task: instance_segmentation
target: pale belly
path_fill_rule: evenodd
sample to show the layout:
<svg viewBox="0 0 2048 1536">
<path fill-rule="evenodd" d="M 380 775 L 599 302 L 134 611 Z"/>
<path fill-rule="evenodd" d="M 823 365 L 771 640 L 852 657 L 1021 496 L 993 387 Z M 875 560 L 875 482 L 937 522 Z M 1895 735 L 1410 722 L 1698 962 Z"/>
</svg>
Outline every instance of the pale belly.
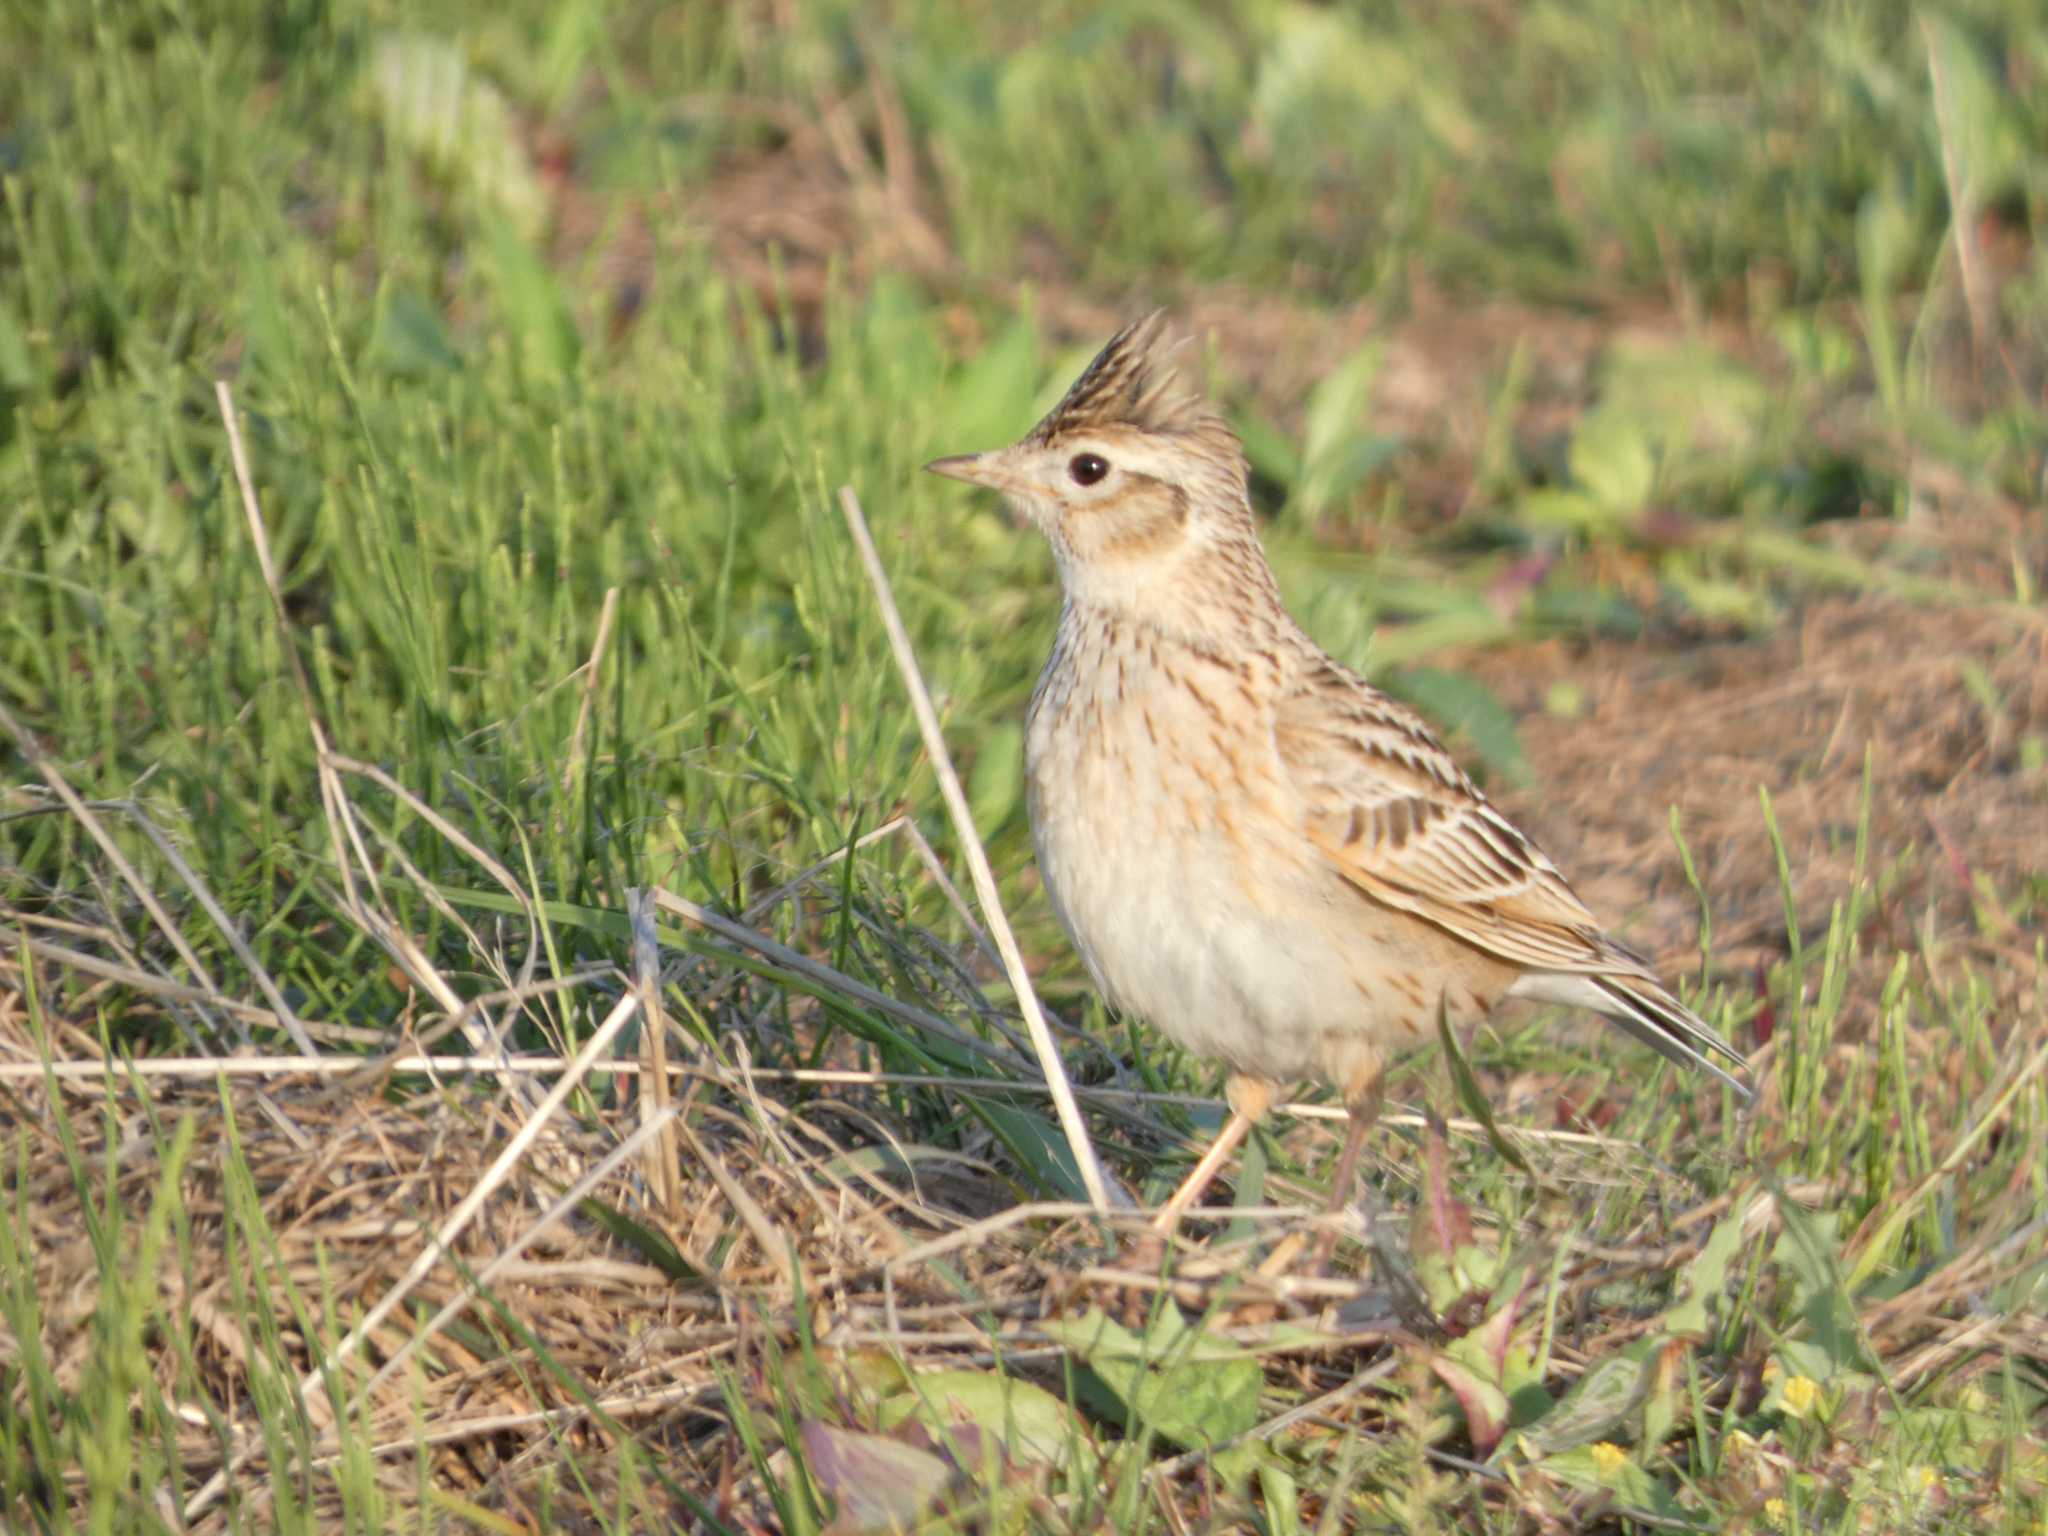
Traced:
<svg viewBox="0 0 2048 1536">
<path fill-rule="evenodd" d="M 1307 842 L 1277 780 L 1277 764 L 1256 757 L 1256 725 L 1235 741 L 1227 765 L 1216 750 L 1181 755 L 1179 772 L 1158 747 L 1168 722 L 1128 707 L 1121 713 L 1090 708 L 1058 730 L 1035 715 L 1027 741 L 1031 817 L 1040 870 L 1061 919 L 1105 997 L 1197 1054 L 1220 1059 L 1241 1073 L 1274 1080 L 1317 1078 L 1347 1085 L 1394 1051 L 1434 1038 L 1437 997 L 1456 968 L 1455 941 L 1370 901 L 1336 875 Z M 1462 1023 L 1484 1013 L 1486 1001 L 1452 986 L 1452 1020 Z M 1208 724 L 1181 719 L 1172 726 L 1199 740 Z"/>
</svg>

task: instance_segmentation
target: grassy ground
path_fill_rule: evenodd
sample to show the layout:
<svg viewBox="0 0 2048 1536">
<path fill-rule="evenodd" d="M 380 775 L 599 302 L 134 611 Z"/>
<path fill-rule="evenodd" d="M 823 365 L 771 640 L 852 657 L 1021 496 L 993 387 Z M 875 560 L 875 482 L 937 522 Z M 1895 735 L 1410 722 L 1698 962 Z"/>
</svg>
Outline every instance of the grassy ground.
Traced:
<svg viewBox="0 0 2048 1536">
<path fill-rule="evenodd" d="M 1489 1530 L 2040 1531 L 2048 1527 L 2048 1003 L 2040 926 L 2047 905 L 2048 27 L 2034 4 L 1345 7 L 852 5 L 287 5 L 67 5 L 0 19 L 0 1112 L 10 1135 L 0 1242 L 0 1524 L 21 1530 L 606 1529 Z M 1316 1205 L 1336 1139 L 1320 1104 L 1277 1117 L 1235 1168 L 1233 1219 L 1191 1227 L 1167 1280 L 1120 1270 L 1115 1228 L 1090 1216 L 1003 981 L 964 902 L 965 867 L 832 493 L 859 489 L 1103 1160 L 1138 1200 L 1160 1199 L 1220 1117 L 1217 1069 L 1100 1010 L 1034 882 L 1023 821 L 1018 721 L 1056 609 L 1044 550 L 919 462 L 1010 440 L 1119 318 L 1173 303 L 1251 449 L 1288 598 L 1325 645 L 1431 713 L 1595 901 L 1757 1059 L 1754 1111 L 1573 1019 L 1510 1014 L 1466 1044 L 1475 1093 L 1435 1053 L 1403 1067 L 1372 1172 L 1435 1319 L 1389 1317 L 1355 1233 L 1330 1280 L 1254 1269 Z M 266 583 L 214 383 L 230 385 L 277 583 Z"/>
</svg>

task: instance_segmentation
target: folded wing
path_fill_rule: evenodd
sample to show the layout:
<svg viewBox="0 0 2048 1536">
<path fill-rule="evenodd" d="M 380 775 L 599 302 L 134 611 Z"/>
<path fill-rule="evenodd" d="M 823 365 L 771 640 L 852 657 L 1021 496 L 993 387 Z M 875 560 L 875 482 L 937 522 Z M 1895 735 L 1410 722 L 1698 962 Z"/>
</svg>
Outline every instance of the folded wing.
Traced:
<svg viewBox="0 0 2048 1536">
<path fill-rule="evenodd" d="M 1642 960 L 1606 935 L 1551 861 L 1490 805 L 1419 717 L 1330 662 L 1280 705 L 1274 721 L 1275 744 L 1304 812 L 1304 831 L 1337 873 L 1368 898 L 1414 916 L 1525 971 L 1514 994 L 1594 1009 L 1675 1062 L 1707 1068 L 1746 1096 L 1750 1090 L 1707 1055 L 1711 1050 L 1740 1065 L 1740 1054 L 1660 985 Z"/>
</svg>

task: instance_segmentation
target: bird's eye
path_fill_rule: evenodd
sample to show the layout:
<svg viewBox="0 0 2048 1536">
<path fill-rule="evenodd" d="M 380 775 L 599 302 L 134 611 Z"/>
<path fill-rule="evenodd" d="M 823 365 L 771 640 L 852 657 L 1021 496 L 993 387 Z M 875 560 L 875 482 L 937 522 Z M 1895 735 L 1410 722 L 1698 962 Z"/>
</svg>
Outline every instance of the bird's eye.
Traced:
<svg viewBox="0 0 2048 1536">
<path fill-rule="evenodd" d="M 1068 467 L 1071 478 L 1080 485 L 1089 486 L 1096 484 L 1106 476 L 1110 466 L 1101 456 L 1091 453 L 1081 453 L 1072 459 Z"/>
</svg>

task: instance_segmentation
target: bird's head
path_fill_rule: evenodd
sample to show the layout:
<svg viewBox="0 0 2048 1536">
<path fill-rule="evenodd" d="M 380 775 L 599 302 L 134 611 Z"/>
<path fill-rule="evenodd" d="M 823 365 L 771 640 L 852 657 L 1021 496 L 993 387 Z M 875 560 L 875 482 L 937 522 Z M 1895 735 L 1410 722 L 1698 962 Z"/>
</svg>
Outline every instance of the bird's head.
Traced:
<svg viewBox="0 0 2048 1536">
<path fill-rule="evenodd" d="M 1257 551 L 1244 456 L 1236 435 L 1213 406 L 1178 387 L 1172 354 L 1179 349 L 1160 310 L 1128 326 L 1113 337 L 1049 414 L 1023 439 L 1008 448 L 933 460 L 927 470 L 1004 493 L 1052 543 L 1069 596 L 1139 609 L 1187 584 L 1187 572 L 1220 552 L 1241 560 L 1247 543 Z"/>
</svg>

